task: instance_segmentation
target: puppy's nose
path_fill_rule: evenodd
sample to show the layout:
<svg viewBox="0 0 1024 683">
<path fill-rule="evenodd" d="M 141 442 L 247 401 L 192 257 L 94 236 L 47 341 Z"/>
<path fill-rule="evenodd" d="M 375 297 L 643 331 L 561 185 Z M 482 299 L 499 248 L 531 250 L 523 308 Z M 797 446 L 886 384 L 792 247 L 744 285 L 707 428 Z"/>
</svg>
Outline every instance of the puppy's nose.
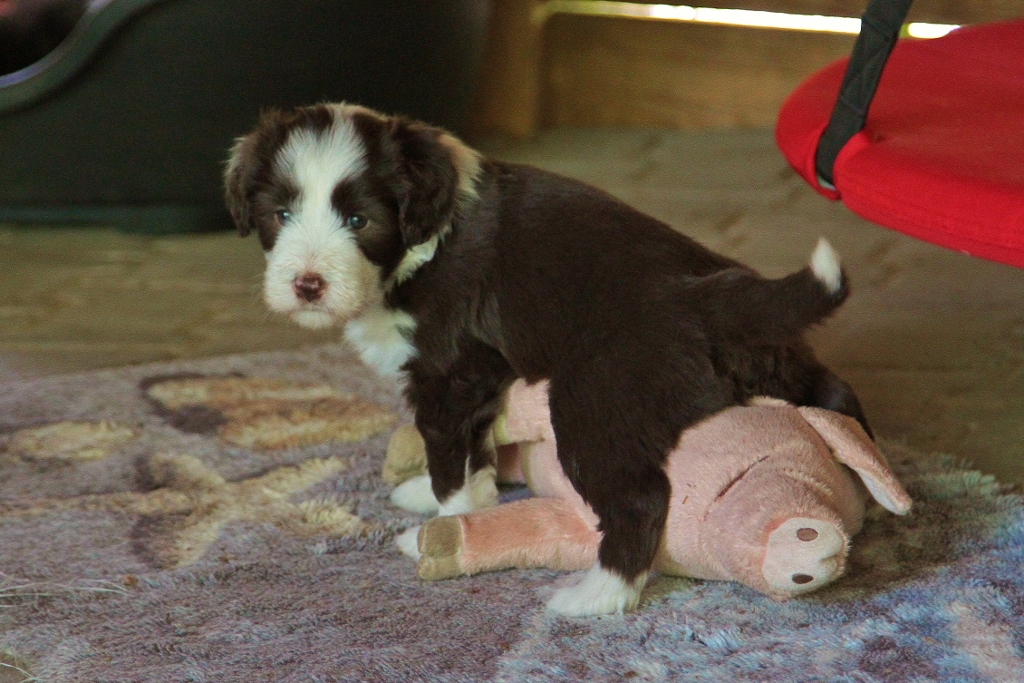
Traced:
<svg viewBox="0 0 1024 683">
<path fill-rule="evenodd" d="M 322 297 L 327 286 L 326 282 L 321 275 L 314 273 L 307 273 L 295 279 L 293 285 L 296 295 L 300 298 L 311 303 L 316 301 Z"/>
</svg>

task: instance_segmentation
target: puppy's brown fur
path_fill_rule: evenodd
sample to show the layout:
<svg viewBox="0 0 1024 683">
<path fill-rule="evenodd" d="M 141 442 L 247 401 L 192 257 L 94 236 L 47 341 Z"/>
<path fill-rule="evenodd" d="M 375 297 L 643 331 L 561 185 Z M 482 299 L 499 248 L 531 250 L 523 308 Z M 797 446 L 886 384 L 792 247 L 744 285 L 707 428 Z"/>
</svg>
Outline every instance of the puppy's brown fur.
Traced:
<svg viewBox="0 0 1024 683">
<path fill-rule="evenodd" d="M 801 335 L 806 328 L 830 315 L 848 294 L 845 276 L 829 286 L 810 267 L 778 280 L 764 279 L 745 266 L 714 253 L 662 223 L 583 183 L 525 166 L 482 159 L 450 135 L 429 126 L 352 107 L 320 106 L 265 116 L 256 131 L 238 143 L 228 176 L 228 203 L 243 234 L 255 229 L 269 254 L 282 228 L 266 216 L 303 192 L 274 161 L 295 130 L 324 131 L 343 117 L 359 141 L 365 163 L 357 174 L 339 179 L 331 197 L 336 214 L 369 216 L 369 224 L 353 235 L 362 256 L 379 271 L 380 311 L 403 314 L 414 323 L 405 327 L 413 352 L 403 366 L 409 399 L 426 444 L 434 494 L 442 502 L 463 486 L 467 470 L 473 474 L 492 460 L 485 439 L 504 391 L 515 378 L 550 379 L 550 406 L 561 462 L 571 482 L 599 515 L 603 534 L 599 557 L 601 566 L 631 581 L 650 568 L 667 514 L 669 483 L 661 466 L 684 428 L 726 407 L 760 394 L 836 410 L 867 424 L 852 390 L 818 362 Z M 394 275 L 412 249 L 436 239 L 436 252 L 398 279 Z"/>
</svg>

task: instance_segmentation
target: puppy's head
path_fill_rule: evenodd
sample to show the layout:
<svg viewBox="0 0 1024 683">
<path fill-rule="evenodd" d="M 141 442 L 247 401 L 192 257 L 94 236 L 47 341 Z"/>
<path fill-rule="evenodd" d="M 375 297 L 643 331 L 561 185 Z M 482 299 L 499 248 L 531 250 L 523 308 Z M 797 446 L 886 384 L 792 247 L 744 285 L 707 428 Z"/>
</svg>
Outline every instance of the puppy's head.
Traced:
<svg viewBox="0 0 1024 683">
<path fill-rule="evenodd" d="M 448 133 L 421 123 L 383 115 L 355 105 L 324 105 L 300 108 L 290 112 L 272 111 L 264 114 L 254 131 L 235 142 L 226 172 L 226 202 L 241 235 L 257 232 L 267 258 L 263 295 L 269 307 L 306 327 L 319 328 L 352 319 L 368 306 L 381 301 L 387 290 L 429 260 L 458 212 L 475 197 L 475 183 L 480 167 L 480 156 Z"/>
</svg>

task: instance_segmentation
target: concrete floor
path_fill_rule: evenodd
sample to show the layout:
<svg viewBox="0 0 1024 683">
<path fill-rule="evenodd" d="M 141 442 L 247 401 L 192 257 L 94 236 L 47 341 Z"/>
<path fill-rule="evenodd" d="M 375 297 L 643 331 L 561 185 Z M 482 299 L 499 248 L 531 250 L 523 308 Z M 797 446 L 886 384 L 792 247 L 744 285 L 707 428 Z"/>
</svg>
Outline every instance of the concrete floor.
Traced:
<svg viewBox="0 0 1024 683">
<path fill-rule="evenodd" d="M 901 439 L 921 449 L 953 452 L 1007 482 L 1024 482 L 1024 272 L 924 244 L 856 218 L 842 206 L 818 197 L 786 167 L 767 130 L 706 133 L 552 130 L 529 142 L 481 144 L 490 154 L 547 168 L 593 182 L 721 252 L 745 261 L 771 276 L 781 275 L 804 265 L 819 235 L 827 235 L 842 255 L 855 291 L 839 314 L 812 337 L 824 360 L 853 384 L 879 436 Z M 242 240 L 231 234 L 142 237 L 100 229 L 0 228 L 0 381 L 166 359 L 303 346 L 336 338 L 337 332 L 311 334 L 266 314 L 259 298 L 262 257 L 255 239 Z"/>
</svg>

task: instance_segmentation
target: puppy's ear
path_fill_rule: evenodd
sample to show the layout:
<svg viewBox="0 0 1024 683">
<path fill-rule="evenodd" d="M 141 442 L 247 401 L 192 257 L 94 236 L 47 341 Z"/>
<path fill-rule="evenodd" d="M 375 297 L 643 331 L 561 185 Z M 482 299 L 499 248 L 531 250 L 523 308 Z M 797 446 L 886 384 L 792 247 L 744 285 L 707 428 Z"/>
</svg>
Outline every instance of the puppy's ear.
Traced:
<svg viewBox="0 0 1024 683">
<path fill-rule="evenodd" d="M 231 151 L 225 175 L 225 202 L 241 237 L 247 236 L 255 227 L 251 209 L 251 192 L 258 169 L 258 138 L 256 132 L 237 139 Z"/>
<path fill-rule="evenodd" d="M 399 201 L 399 221 L 403 239 L 407 248 L 423 243 L 450 225 L 461 203 L 475 194 L 475 182 L 480 169 L 480 157 L 476 152 L 447 132 L 421 123 L 395 118 L 392 129 L 392 137 L 398 148 L 402 177 Z"/>
</svg>

